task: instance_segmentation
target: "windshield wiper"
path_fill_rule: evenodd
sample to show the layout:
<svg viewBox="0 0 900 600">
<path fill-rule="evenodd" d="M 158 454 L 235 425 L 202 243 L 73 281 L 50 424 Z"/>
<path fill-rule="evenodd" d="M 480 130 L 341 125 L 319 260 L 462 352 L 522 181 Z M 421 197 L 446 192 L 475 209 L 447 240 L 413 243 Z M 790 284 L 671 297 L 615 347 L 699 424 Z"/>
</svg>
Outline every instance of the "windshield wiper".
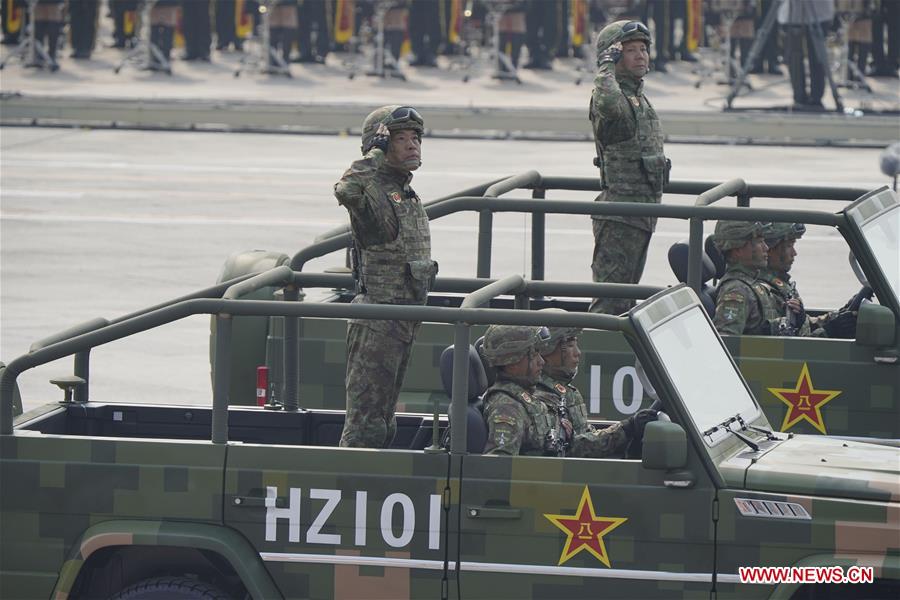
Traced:
<svg viewBox="0 0 900 600">
<path fill-rule="evenodd" d="M 747 427 L 739 413 L 734 416 L 727 419 L 720 424 L 712 427 L 704 432 L 703 433 L 704 436 L 709 436 L 719 430 L 723 429 L 734 435 L 743 442 L 755 452 L 759 452 L 759 445 L 748 437 L 730 428 L 729 425 L 735 422 L 739 423 L 742 429 L 746 429 Z"/>
<path fill-rule="evenodd" d="M 745 428 L 761 433 L 765 435 L 767 440 L 778 441 L 783 441 L 783 439 L 776 436 L 773 431 L 767 429 L 752 425 L 745 425 Z"/>
</svg>

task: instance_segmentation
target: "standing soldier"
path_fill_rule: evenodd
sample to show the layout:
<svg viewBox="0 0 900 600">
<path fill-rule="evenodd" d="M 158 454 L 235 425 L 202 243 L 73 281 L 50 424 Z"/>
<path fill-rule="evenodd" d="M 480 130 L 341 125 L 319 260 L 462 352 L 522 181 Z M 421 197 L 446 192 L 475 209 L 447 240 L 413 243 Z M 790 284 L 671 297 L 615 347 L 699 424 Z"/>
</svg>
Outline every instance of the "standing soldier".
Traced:
<svg viewBox="0 0 900 600">
<path fill-rule="evenodd" d="M 56 57 L 59 39 L 64 25 L 65 0 L 38 0 L 34 10 L 34 27 L 35 39 L 44 45 L 50 61 L 50 65 L 45 65 L 39 62 L 36 66 L 48 67 L 52 71 L 57 71 L 59 68 Z M 42 61 L 39 55 L 36 60 Z"/>
<path fill-rule="evenodd" d="M 796 240 L 801 238 L 807 228 L 801 223 L 771 223 L 766 225 L 763 233 L 768 250 L 767 255 L 767 268 L 760 273 L 760 278 L 772 289 L 772 298 L 776 313 L 790 317 L 792 313 L 799 314 L 803 308 L 803 302 L 789 273 L 797 253 L 795 247 Z M 815 317 L 808 317 L 801 322 L 796 320 L 784 333 L 788 335 L 840 338 L 851 339 L 855 337 L 856 321 L 856 313 L 850 309 L 849 302 L 847 307 Z"/>
<path fill-rule="evenodd" d="M 182 2 L 182 25 L 184 34 L 185 52 L 183 59 L 189 61 L 210 61 L 210 57 L 212 41 L 210 10 L 210 0 L 187 0 Z"/>
<path fill-rule="evenodd" d="M 597 153 L 594 164 L 600 167 L 602 190 L 596 201 L 660 203 L 664 185 L 667 181 L 670 165 L 663 152 L 663 135 L 657 114 L 643 92 L 643 77 L 648 73 L 650 36 L 647 27 L 640 22 L 623 20 L 609 24 L 600 31 L 597 39 L 598 71 L 590 105 L 590 119 L 592 123 Z M 645 265 L 649 243 L 656 224 L 656 218 L 593 215 L 593 230 L 595 241 L 592 266 L 593 280 L 597 282 L 638 283 Z M 635 303 L 627 299 L 596 298 L 589 310 L 601 313 L 620 314 L 630 309 Z"/>
<path fill-rule="evenodd" d="M 328 11 L 325 0 L 300 0 L 298 19 L 298 41 L 299 55 L 298 62 L 323 64 L 330 48 L 330 32 L 331 28 L 329 24 Z"/>
<path fill-rule="evenodd" d="M 89 59 L 95 43 L 97 28 L 99 0 L 69 0 L 70 33 L 73 50 L 71 57 L 77 59 Z"/>
<path fill-rule="evenodd" d="M 574 373 L 581 353 L 574 344 L 575 351 L 560 349 L 565 335 L 577 336 L 577 329 L 554 328 L 555 336 L 545 327 L 493 325 L 486 332 L 482 351 L 487 361 L 497 370 L 495 382 L 484 395 L 484 413 L 488 431 L 485 454 L 517 455 L 603 457 L 623 451 L 631 439 L 641 439 L 646 423 L 655 420 L 656 411 L 644 410 L 599 432 L 592 429 L 587 423 L 583 401 L 575 388 L 561 383 L 541 374 L 548 371 L 541 353 L 546 352 L 552 362 L 549 371 L 565 378 L 563 372 Z M 581 407 L 575 424 L 567 411 L 563 394 L 575 405 L 580 399 Z M 561 392 L 558 385 L 567 391 Z"/>
<path fill-rule="evenodd" d="M 805 319 L 805 313 L 800 302 L 791 302 L 791 317 L 786 316 L 784 311 L 780 312 L 773 297 L 772 288 L 758 278 L 767 267 L 768 247 L 763 236 L 765 224 L 758 222 L 718 221 L 713 238 L 715 245 L 724 255 L 727 269 L 718 286 L 714 323 L 720 334 L 791 335 L 791 321 L 802 323 Z"/>
<path fill-rule="evenodd" d="M 425 303 L 439 266 L 431 258 L 429 222 L 420 199 L 409 185 L 414 171 L 421 166 L 421 137 L 425 129 L 422 117 L 412 107 L 392 105 L 379 108 L 365 118 L 362 135 L 362 159 L 354 162 L 334 188 L 336 199 L 349 211 L 353 244 L 354 270 L 359 292 L 352 302 L 366 304 L 420 305 Z M 340 445 L 354 447 L 389 447 L 396 432 L 395 409 L 419 322 L 352 319 L 348 325 L 346 390 L 347 396 L 347 413 Z"/>
<path fill-rule="evenodd" d="M 132 46 L 134 41 L 136 20 L 137 0 L 110 0 L 109 8 L 112 15 L 114 24 L 113 39 L 113 48 L 123 48 Z"/>
</svg>

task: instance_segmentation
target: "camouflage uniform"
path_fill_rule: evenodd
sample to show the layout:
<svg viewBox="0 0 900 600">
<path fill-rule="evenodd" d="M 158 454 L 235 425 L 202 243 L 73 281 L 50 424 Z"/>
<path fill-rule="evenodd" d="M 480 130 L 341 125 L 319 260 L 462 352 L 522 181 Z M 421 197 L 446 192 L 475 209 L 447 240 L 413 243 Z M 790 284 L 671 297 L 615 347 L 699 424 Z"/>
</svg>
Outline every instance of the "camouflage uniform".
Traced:
<svg viewBox="0 0 900 600">
<path fill-rule="evenodd" d="M 714 322 L 719 333 L 735 335 L 745 334 L 764 335 L 777 335 L 785 320 L 783 310 L 779 313 L 772 288 L 759 279 L 760 269 L 752 268 L 736 263 L 729 263 L 725 274 L 722 278 L 717 289 L 717 299 Z M 714 238 L 715 243 L 722 252 L 741 247 L 745 244 L 762 235 L 763 227 L 762 223 L 726 221 L 718 221 Z"/>
<path fill-rule="evenodd" d="M 618 21 L 607 26 L 598 34 L 597 45 L 599 66 L 589 110 L 604 188 L 596 200 L 603 202 L 627 202 L 660 203 L 664 184 L 668 177 L 668 163 L 663 152 L 663 135 L 656 112 L 643 93 L 643 80 L 628 72 L 616 73 L 616 60 L 605 53 L 614 43 L 638 39 L 650 44 L 646 28 L 622 33 L 623 26 L 631 24 L 626 21 Z M 650 238 L 656 226 L 656 218 L 595 215 L 592 222 L 595 241 L 592 265 L 593 281 L 600 282 L 638 283 L 644 269 Z M 592 304 L 590 311 L 604 313 L 619 314 L 630 309 L 635 303 L 628 299 L 597 298 Z"/>
<path fill-rule="evenodd" d="M 631 437 L 628 432 L 634 430 L 633 421 L 627 420 L 599 431 L 588 425 L 585 404 L 578 390 L 569 381 L 561 382 L 544 373 L 537 383 L 527 379 L 510 377 L 503 369 L 498 369 L 496 383 L 489 388 L 484 397 L 484 412 L 489 431 L 484 453 L 489 454 L 553 456 L 602 457 L 623 452 Z M 485 356 L 493 366 L 512 364 L 534 351 L 545 353 L 554 349 L 570 329 L 553 327 L 543 341 L 534 335 L 535 328 L 508 326 L 492 326 L 485 336 Z M 519 344 L 510 343 L 501 351 L 491 352 L 490 345 L 496 348 L 498 339 L 509 341 L 518 338 Z"/>
<path fill-rule="evenodd" d="M 355 251 L 359 292 L 352 303 L 391 304 L 424 304 L 438 267 L 430 256 L 430 233 L 428 219 L 419 198 L 409 185 L 413 174 L 386 164 L 384 151 L 377 147 L 367 148 L 380 123 L 386 124 L 389 130 L 413 129 L 422 134 L 422 123 L 406 119 L 393 122 L 392 115 L 399 106 L 388 106 L 375 111 L 367 117 L 363 129 L 364 158 L 354 162 L 334 188 L 336 199 L 349 211 Z M 352 319 L 347 327 L 347 415 L 340 446 L 388 447 L 396 432 L 395 409 L 419 322 Z"/>
<path fill-rule="evenodd" d="M 789 299 L 795 299 L 804 304 L 788 272 L 766 269 L 760 273 L 760 279 L 766 283 L 772 290 L 772 300 L 779 314 L 784 315 L 786 310 L 786 304 Z M 772 223 L 767 225 L 765 233 L 766 241 L 770 248 L 783 241 L 800 239 L 805 231 L 805 227 L 801 224 L 779 223 Z M 841 316 L 841 311 L 831 311 L 826 314 L 814 317 L 807 316 L 796 334 L 800 336 L 823 337 L 829 337 L 826 327 Z"/>
</svg>

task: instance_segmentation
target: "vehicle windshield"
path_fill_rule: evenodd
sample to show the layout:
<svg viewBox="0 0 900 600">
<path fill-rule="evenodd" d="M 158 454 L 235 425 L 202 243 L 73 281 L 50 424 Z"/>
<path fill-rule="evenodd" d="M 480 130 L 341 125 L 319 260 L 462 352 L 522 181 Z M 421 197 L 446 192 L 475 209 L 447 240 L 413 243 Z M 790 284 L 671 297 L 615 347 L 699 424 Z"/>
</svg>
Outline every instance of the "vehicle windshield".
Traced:
<svg viewBox="0 0 900 600">
<path fill-rule="evenodd" d="M 890 189 L 883 189 L 859 201 L 847 210 L 848 214 L 858 223 L 863 235 L 898 302 L 900 302 L 900 205 L 895 194 Z"/>
<path fill-rule="evenodd" d="M 893 290 L 896 297 L 900 300 L 900 205 L 892 210 L 881 214 L 876 218 L 866 223 L 862 228 L 863 234 L 870 245 L 881 269 Z"/>
<path fill-rule="evenodd" d="M 737 415 L 745 422 L 749 423 L 759 417 L 759 408 L 730 359 L 716 332 L 697 303 L 670 318 L 659 320 L 648 332 L 651 341 L 698 431 L 705 432 Z M 720 430 L 717 434 L 703 438 L 708 444 L 714 445 L 727 437 L 727 430 Z M 646 319 L 641 319 L 646 325 Z"/>
</svg>

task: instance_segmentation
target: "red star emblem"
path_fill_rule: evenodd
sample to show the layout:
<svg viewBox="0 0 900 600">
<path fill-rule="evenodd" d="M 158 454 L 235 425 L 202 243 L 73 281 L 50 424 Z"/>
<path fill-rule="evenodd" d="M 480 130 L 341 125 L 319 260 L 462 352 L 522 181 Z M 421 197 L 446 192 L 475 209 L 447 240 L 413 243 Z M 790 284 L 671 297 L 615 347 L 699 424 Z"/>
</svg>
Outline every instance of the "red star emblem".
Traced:
<svg viewBox="0 0 900 600">
<path fill-rule="evenodd" d="M 585 486 L 576 514 L 570 515 L 543 514 L 544 516 L 565 533 L 567 537 L 565 546 L 561 554 L 558 565 L 562 565 L 573 556 L 585 548 L 606 566 L 611 567 L 603 539 L 604 536 L 627 520 L 627 518 L 609 517 L 596 517 L 588 488 Z"/>
<path fill-rule="evenodd" d="M 784 432 L 801 420 L 805 420 L 823 434 L 827 434 L 821 410 L 824 405 L 842 392 L 830 390 L 815 390 L 810 378 L 807 364 L 804 363 L 795 388 L 768 388 L 770 392 L 783 402 L 789 407 L 780 430 Z"/>
</svg>

